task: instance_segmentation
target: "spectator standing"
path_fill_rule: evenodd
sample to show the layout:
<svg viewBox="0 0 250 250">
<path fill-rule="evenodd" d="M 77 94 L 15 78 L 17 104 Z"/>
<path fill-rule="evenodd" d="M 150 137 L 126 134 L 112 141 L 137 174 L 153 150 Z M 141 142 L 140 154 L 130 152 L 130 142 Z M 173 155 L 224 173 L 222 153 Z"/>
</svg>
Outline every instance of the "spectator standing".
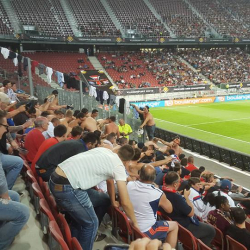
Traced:
<svg viewBox="0 0 250 250">
<path fill-rule="evenodd" d="M 133 106 L 136 110 L 139 113 L 143 115 L 144 120 L 140 127 L 141 128 L 145 127 L 148 137 L 149 140 L 152 141 L 154 137 L 155 128 L 155 124 L 154 119 L 152 115 L 149 111 L 149 107 L 147 106 L 144 107 L 143 111 L 139 109 L 136 105 L 132 104 L 131 106 Z"/>
<path fill-rule="evenodd" d="M 128 165 L 134 154 L 134 151 L 132 147 L 127 144 L 119 149 L 118 154 L 113 153 L 111 150 L 99 147 L 83 153 L 74 156 L 58 165 L 55 171 L 51 176 L 49 183 L 50 189 L 59 207 L 68 213 L 74 220 L 76 224 L 75 230 L 72 231 L 72 236 L 77 238 L 84 250 L 92 250 L 98 227 L 98 221 L 88 194 L 86 191 L 104 180 L 109 180 L 107 183 L 111 201 L 113 205 L 117 206 L 115 199 L 115 191 L 113 177 L 116 181 L 121 204 L 125 212 L 135 227 L 138 227 L 133 208 L 128 195 L 126 184 L 126 180 L 127 178 L 124 165 Z"/>
</svg>

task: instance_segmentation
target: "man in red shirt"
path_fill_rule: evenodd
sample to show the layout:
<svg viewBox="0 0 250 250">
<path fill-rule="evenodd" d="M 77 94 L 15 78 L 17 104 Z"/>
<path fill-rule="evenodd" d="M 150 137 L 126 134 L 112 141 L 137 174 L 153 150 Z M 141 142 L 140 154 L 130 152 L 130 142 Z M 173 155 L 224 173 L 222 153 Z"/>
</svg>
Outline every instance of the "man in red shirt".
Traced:
<svg viewBox="0 0 250 250">
<path fill-rule="evenodd" d="M 65 125 L 60 124 L 54 128 L 54 137 L 48 139 L 43 142 L 39 148 L 35 156 L 31 166 L 33 172 L 35 172 L 35 165 L 37 161 L 44 152 L 51 147 L 56 144 L 62 141 L 66 140 L 67 134 L 67 129 Z"/>
<path fill-rule="evenodd" d="M 191 173 L 194 169 L 195 170 L 199 169 L 194 165 L 194 157 L 193 156 L 189 156 L 188 159 L 188 163 L 186 167 L 186 169 L 190 171 Z"/>
<path fill-rule="evenodd" d="M 24 147 L 28 150 L 28 154 L 26 156 L 28 162 L 32 162 L 38 150 L 41 145 L 45 140 L 44 136 L 43 136 L 42 132 L 47 131 L 49 123 L 48 119 L 40 116 L 34 121 L 35 128 L 28 133 L 26 137 Z"/>
</svg>

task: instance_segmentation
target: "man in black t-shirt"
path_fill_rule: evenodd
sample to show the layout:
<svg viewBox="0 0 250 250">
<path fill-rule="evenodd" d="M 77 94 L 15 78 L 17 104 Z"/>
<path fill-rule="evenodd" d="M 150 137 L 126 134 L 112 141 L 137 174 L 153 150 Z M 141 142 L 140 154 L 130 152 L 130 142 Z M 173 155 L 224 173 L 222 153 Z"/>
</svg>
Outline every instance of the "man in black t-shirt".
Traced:
<svg viewBox="0 0 250 250">
<path fill-rule="evenodd" d="M 44 152 L 41 156 L 36 163 L 36 170 L 38 175 L 45 181 L 49 181 L 50 176 L 55 169 L 60 163 L 73 156 L 91 149 L 96 146 L 97 142 L 97 139 L 94 133 L 87 133 L 84 138 L 79 140 L 70 140 L 61 142 L 54 145 Z"/>
<path fill-rule="evenodd" d="M 172 220 L 177 222 L 188 230 L 197 238 L 204 242 L 206 245 L 210 246 L 211 242 L 215 235 L 215 229 L 210 225 L 200 222 L 194 218 L 194 208 L 192 204 L 189 199 L 190 190 L 184 190 L 184 199 L 177 191 L 180 183 L 180 179 L 179 175 L 175 172 L 170 172 L 166 175 L 165 180 L 166 186 L 162 189 L 166 195 L 167 199 L 172 203 L 173 209 L 172 214 L 167 214 Z"/>
<path fill-rule="evenodd" d="M 13 120 L 16 126 L 22 125 L 27 122 L 30 118 L 35 117 L 36 111 L 37 110 L 33 107 L 29 109 L 26 109 L 26 111 L 24 111 L 18 114 L 13 117 Z M 23 134 L 23 130 L 19 130 L 21 131 L 18 131 L 18 134 Z"/>
<path fill-rule="evenodd" d="M 235 208 L 231 208 L 231 215 L 235 222 L 235 225 L 230 225 L 226 233 L 228 235 L 235 240 L 242 244 L 249 250 L 250 250 L 250 233 L 246 228 L 245 222 L 247 217 L 246 216 L 245 212 L 242 208 L 238 207 L 233 207 Z"/>
</svg>

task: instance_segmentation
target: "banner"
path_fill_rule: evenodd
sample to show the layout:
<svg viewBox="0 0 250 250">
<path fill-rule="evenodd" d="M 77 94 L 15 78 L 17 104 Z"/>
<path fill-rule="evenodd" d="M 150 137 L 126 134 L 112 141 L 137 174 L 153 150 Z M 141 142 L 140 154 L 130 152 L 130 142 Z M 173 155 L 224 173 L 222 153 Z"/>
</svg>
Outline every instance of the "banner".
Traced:
<svg viewBox="0 0 250 250">
<path fill-rule="evenodd" d="M 100 70 L 82 70 L 80 75 L 81 79 L 89 85 L 95 87 L 100 90 L 105 91 L 106 91 L 110 94 L 114 94 L 112 90 L 112 89 L 109 88 L 113 86 L 112 84 L 109 80 L 104 72 Z"/>
<path fill-rule="evenodd" d="M 159 88 L 139 88 L 137 89 L 119 89 L 117 95 L 134 95 L 151 94 L 155 94 L 160 93 L 160 92 Z"/>
<path fill-rule="evenodd" d="M 161 92 L 166 92 L 164 93 L 173 92 L 178 92 L 195 91 L 200 91 L 209 90 L 211 89 L 213 85 L 184 85 L 182 86 L 166 87 L 162 87 Z"/>
<path fill-rule="evenodd" d="M 225 96 L 225 102 L 236 101 L 250 100 L 250 94 L 246 94 L 244 95 L 235 95 Z"/>
<path fill-rule="evenodd" d="M 140 109 L 142 107 L 143 109 L 146 105 L 147 106 L 150 108 L 160 107 L 164 107 L 165 105 L 165 101 L 149 101 L 147 102 L 134 102 L 130 103 L 133 104 L 137 105 Z"/>
<path fill-rule="evenodd" d="M 169 107 L 170 106 L 174 106 L 191 105 L 200 104 L 209 103 L 213 103 L 215 99 L 215 97 L 208 97 L 204 98 L 198 98 L 186 99 L 170 100 L 166 100 L 165 102 L 165 106 Z"/>
</svg>

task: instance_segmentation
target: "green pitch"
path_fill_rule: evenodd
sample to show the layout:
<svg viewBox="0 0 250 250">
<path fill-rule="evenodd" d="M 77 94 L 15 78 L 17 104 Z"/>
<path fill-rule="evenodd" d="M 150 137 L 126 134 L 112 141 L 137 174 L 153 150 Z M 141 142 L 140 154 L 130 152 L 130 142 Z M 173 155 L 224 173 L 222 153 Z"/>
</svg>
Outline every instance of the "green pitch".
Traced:
<svg viewBox="0 0 250 250">
<path fill-rule="evenodd" d="M 184 135 L 204 141 L 220 146 L 238 151 L 243 153 L 250 154 L 250 101 L 240 101 L 236 102 L 231 102 L 182 106 L 171 107 L 151 108 L 150 111 L 153 115 L 155 119 L 157 127 L 159 127 L 176 133 Z"/>
</svg>

